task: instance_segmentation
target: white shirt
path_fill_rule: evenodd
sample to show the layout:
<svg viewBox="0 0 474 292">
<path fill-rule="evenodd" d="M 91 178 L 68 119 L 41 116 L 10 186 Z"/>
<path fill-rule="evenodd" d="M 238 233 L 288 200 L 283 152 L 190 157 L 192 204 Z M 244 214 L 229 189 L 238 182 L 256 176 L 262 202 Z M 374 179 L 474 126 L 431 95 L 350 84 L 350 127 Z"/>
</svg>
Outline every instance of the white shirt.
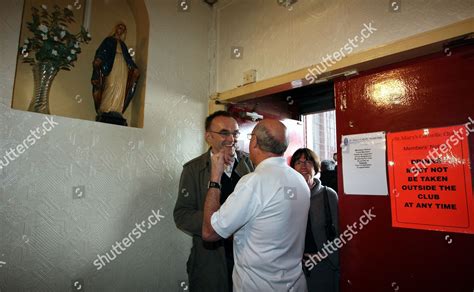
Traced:
<svg viewBox="0 0 474 292">
<path fill-rule="evenodd" d="M 226 238 L 234 234 L 234 258 L 233 283 L 234 291 L 306 291 L 306 281 L 302 271 L 301 260 L 303 255 L 306 227 L 310 202 L 310 191 L 302 175 L 287 165 L 285 158 L 280 157 L 266 159 L 259 164 L 253 173 L 249 173 L 240 179 L 233 192 L 221 207 L 211 216 L 211 223 L 214 229 L 221 237 Z"/>
</svg>

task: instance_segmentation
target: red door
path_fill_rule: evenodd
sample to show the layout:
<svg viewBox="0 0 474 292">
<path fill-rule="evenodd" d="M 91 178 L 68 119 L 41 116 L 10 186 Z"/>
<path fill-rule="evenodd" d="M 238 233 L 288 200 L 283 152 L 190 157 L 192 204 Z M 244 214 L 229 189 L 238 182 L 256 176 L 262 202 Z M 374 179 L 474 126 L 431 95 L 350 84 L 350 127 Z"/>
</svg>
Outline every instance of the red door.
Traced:
<svg viewBox="0 0 474 292">
<path fill-rule="evenodd" d="M 338 170 L 340 197 L 340 228 L 342 232 L 359 219 L 365 210 L 373 209 L 372 213 L 377 216 L 341 248 L 341 291 L 474 291 L 474 235 L 410 229 L 395 228 L 391 226 L 390 196 L 345 195 L 343 189 L 342 162 Z M 464 124 L 474 117 L 474 46 L 470 45 L 456 50 L 450 50 L 447 54 L 439 53 L 369 71 L 349 80 L 340 80 L 335 83 L 336 113 L 338 146 L 342 135 L 383 131 L 390 132 Z M 472 182 L 472 162 L 474 158 L 474 135 L 469 135 Z M 374 89 L 381 84 L 385 86 L 385 91 L 381 93 Z"/>
</svg>

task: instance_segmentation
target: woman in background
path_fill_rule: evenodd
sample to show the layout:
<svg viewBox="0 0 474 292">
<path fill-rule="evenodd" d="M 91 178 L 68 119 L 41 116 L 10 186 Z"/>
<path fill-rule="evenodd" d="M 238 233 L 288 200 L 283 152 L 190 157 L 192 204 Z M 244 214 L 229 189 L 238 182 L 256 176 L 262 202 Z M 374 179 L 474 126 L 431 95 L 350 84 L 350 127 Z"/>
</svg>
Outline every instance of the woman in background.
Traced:
<svg viewBox="0 0 474 292">
<path fill-rule="evenodd" d="M 300 148 L 292 156 L 290 162 L 290 166 L 303 175 L 311 191 L 310 210 L 309 210 L 304 252 L 303 265 L 307 281 L 309 292 L 334 292 L 339 291 L 339 266 L 338 251 L 328 250 L 322 245 L 328 241 L 331 241 L 338 236 L 338 198 L 336 192 L 331 188 L 323 186 L 320 181 L 316 176 L 320 170 L 320 159 L 313 151 L 307 148 Z"/>
</svg>

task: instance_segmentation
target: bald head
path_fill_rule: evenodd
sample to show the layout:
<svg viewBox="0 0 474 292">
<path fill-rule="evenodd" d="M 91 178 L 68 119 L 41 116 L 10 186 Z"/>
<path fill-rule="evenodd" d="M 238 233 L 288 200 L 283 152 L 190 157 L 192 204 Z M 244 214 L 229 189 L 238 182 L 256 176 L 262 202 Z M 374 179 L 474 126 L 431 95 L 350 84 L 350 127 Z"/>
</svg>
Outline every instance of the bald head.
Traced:
<svg viewBox="0 0 474 292">
<path fill-rule="evenodd" d="M 284 124 L 277 120 L 270 119 L 266 119 L 259 122 L 255 127 L 253 132 L 256 136 L 258 147 L 263 151 L 271 153 L 278 155 L 283 155 L 287 148 L 289 143 L 288 140 L 287 128 Z"/>
</svg>

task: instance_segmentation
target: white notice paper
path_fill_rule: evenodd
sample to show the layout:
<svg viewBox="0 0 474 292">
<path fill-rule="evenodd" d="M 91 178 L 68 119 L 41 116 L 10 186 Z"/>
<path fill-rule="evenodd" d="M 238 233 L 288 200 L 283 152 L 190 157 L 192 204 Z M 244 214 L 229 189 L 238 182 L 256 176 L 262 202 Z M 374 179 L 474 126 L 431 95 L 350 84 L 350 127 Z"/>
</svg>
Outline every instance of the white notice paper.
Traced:
<svg viewBox="0 0 474 292">
<path fill-rule="evenodd" d="M 386 167 L 386 145 L 385 132 L 376 132 L 372 133 L 359 134 L 342 136 L 341 153 L 342 151 L 343 179 L 344 193 L 354 195 L 388 195 Z"/>
</svg>

